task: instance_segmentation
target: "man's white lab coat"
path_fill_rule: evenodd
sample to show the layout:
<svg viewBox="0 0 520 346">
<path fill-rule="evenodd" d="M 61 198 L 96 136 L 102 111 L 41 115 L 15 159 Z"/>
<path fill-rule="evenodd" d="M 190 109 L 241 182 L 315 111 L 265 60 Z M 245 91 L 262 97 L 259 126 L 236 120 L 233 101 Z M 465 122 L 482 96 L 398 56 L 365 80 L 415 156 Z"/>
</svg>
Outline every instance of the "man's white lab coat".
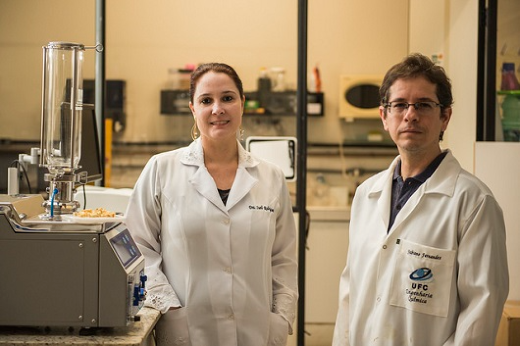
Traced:
<svg viewBox="0 0 520 346">
<path fill-rule="evenodd" d="M 393 225 L 387 234 L 389 223 L 393 172 L 398 159 L 394 160 L 389 169 L 370 178 L 358 188 L 352 205 L 347 264 L 341 278 L 339 307 L 334 336 L 333 346 L 394 345 L 438 346 L 443 345 L 487 346 L 493 345 L 504 303 L 508 293 L 508 272 L 505 239 L 505 229 L 502 211 L 489 189 L 475 177 L 462 169 L 457 161 L 449 151 L 436 171 L 410 198 L 397 216 Z"/>
<path fill-rule="evenodd" d="M 291 203 L 283 172 L 273 165 L 257 159 L 239 145 L 239 164 L 226 206 L 222 201 L 214 181 L 204 165 L 202 145 L 198 139 L 188 147 L 160 154 L 151 158 L 137 182 L 126 213 L 126 222 L 139 248 L 145 256 L 148 294 L 146 304 L 165 313 L 157 325 L 158 343 L 162 345 L 226 346 L 285 345 L 289 328 L 294 319 L 297 297 L 296 233 Z M 182 306 L 181 309 L 168 311 L 170 307 Z"/>
</svg>

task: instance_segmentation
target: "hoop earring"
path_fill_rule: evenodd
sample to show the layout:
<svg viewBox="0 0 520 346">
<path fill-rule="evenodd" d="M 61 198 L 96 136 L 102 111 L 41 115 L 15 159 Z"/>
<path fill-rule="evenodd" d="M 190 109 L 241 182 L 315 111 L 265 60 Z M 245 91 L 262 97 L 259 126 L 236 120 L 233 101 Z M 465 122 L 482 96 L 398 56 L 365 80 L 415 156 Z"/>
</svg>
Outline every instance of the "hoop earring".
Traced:
<svg viewBox="0 0 520 346">
<path fill-rule="evenodd" d="M 193 140 L 196 140 L 198 138 L 200 134 L 197 127 L 196 121 L 195 121 L 192 127 L 191 132 L 191 136 Z"/>
</svg>

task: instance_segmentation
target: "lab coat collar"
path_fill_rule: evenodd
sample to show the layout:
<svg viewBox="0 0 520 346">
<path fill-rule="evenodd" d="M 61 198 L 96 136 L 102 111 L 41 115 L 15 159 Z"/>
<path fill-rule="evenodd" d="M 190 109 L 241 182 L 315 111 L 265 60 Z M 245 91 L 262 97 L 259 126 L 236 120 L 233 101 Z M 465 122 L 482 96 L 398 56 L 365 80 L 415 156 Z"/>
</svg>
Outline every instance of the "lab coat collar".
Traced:
<svg viewBox="0 0 520 346">
<path fill-rule="evenodd" d="M 425 193 L 437 193 L 444 194 L 450 197 L 454 195 L 457 180 L 462 170 L 460 164 L 456 158 L 455 158 L 450 150 L 445 150 L 448 152 L 446 156 L 432 176 L 425 183 Z"/>
<path fill-rule="evenodd" d="M 461 169 L 460 165 L 456 158 L 452 154 L 451 150 L 447 149 L 447 154 L 437 169 L 429 179 L 425 183 L 425 193 L 441 193 L 450 196 L 452 196 L 454 192 L 456 182 Z M 380 196 L 383 192 L 384 188 L 388 186 L 389 181 L 391 182 L 393 178 L 393 173 L 397 164 L 400 160 L 400 156 L 397 156 L 386 171 L 382 172 L 382 176 L 375 182 L 369 192 L 369 197 Z"/>
<path fill-rule="evenodd" d="M 184 157 L 180 159 L 182 163 L 188 165 L 200 166 L 204 166 L 204 153 L 201 140 L 200 138 L 196 138 L 188 147 Z M 238 140 L 237 141 L 239 160 L 239 167 L 254 167 L 259 164 L 259 161 L 249 152 L 244 149 Z"/>
<path fill-rule="evenodd" d="M 457 179 L 462 169 L 459 163 L 453 155 L 450 150 L 447 150 L 447 154 L 437 169 L 432 175 L 419 189 L 416 193 L 423 191 L 421 195 L 433 193 L 439 193 L 449 196 L 453 196 Z M 378 211 L 386 228 L 388 228 L 388 222 L 390 214 L 393 173 L 401 157 L 397 156 L 386 171 L 382 172 L 380 177 L 374 183 L 368 194 L 369 198 L 378 198 Z M 395 228 L 405 216 L 411 212 L 417 204 L 420 198 L 416 196 L 412 196 L 405 207 L 397 217 L 392 228 Z M 414 207 L 410 208 L 413 203 Z"/>
<path fill-rule="evenodd" d="M 252 176 L 248 169 L 256 166 L 260 163 L 256 158 L 244 149 L 237 140 L 239 161 L 237 172 L 226 205 L 222 202 L 215 183 L 204 164 L 204 158 L 202 145 L 200 137 L 189 145 L 184 156 L 181 160 L 182 164 L 198 166 L 198 169 L 190 180 L 196 190 L 213 204 L 227 214 L 229 210 L 241 200 L 251 189 L 257 183 L 258 179 Z"/>
</svg>

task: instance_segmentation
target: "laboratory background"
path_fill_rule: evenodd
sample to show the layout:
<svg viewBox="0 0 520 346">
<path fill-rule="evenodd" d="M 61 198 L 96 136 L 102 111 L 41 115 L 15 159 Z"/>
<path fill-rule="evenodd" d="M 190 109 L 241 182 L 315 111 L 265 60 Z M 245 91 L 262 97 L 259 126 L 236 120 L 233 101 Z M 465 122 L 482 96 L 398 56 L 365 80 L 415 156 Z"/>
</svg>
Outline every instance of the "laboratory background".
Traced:
<svg viewBox="0 0 520 346">
<path fill-rule="evenodd" d="M 430 57 L 445 68 L 452 81 L 454 98 L 453 115 L 441 146 L 452 150 L 464 169 L 477 175 L 491 188 L 504 210 L 510 271 L 510 303 L 520 302 L 520 252 L 520 214 L 517 209 L 520 204 L 520 95 L 516 91 L 505 92 L 501 88 L 504 63 L 512 67 L 516 79 L 520 76 L 520 1 L 498 0 L 496 18 L 496 47 L 486 45 L 486 33 L 479 32 L 479 15 L 485 1 L 461 0 L 365 0 L 310 0 L 308 4 L 307 98 L 308 137 L 296 143 L 307 147 L 306 206 L 310 221 L 305 254 L 305 345 L 330 345 L 336 316 L 339 278 L 347 256 L 350 203 L 357 186 L 368 177 L 386 168 L 398 152 L 382 126 L 376 103 L 365 107 L 346 97 L 352 85 L 378 86 L 387 70 L 409 53 L 420 52 Z M 296 109 L 298 30 L 297 1 L 255 0 L 242 1 L 108 0 L 106 4 L 105 62 L 106 94 L 103 145 L 103 181 L 91 184 L 127 197 L 147 160 L 154 154 L 187 145 L 191 140 L 192 116 L 188 109 L 187 82 L 194 67 L 204 62 L 224 62 L 234 67 L 242 79 L 246 96 L 246 111 L 243 118 L 244 137 L 296 137 L 298 115 Z M 51 42 L 75 42 L 90 46 L 96 45 L 95 0 L 0 0 L 0 179 L 0 194 L 7 194 L 7 174 L 10 163 L 40 144 L 42 94 L 42 47 Z M 83 72 L 83 95 L 94 100 L 94 89 L 96 49 L 85 50 Z M 20 178 L 20 192 L 46 193 L 39 166 L 27 164 L 32 190 Z M 517 118 L 505 121 L 505 99 L 512 105 Z M 518 327 L 501 326 L 500 333 L 520 334 Z M 288 181 L 289 190 L 296 201 L 296 182 Z M 520 311 L 512 309 L 513 319 L 520 319 Z M 296 345 L 296 332 L 288 342 Z"/>
</svg>

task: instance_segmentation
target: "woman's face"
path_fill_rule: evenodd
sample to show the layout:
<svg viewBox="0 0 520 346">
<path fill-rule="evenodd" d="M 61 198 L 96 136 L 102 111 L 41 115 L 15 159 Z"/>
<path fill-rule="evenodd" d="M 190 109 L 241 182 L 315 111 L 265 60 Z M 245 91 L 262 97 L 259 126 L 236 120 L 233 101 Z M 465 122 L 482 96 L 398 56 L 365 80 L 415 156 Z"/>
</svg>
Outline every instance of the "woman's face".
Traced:
<svg viewBox="0 0 520 346">
<path fill-rule="evenodd" d="M 245 98 L 241 98 L 238 90 L 233 80 L 226 73 L 217 73 L 210 71 L 201 76 L 196 85 L 193 102 L 189 105 L 196 122 L 203 140 L 222 140 L 231 139 L 235 140 L 237 132 L 241 124 Z"/>
</svg>

